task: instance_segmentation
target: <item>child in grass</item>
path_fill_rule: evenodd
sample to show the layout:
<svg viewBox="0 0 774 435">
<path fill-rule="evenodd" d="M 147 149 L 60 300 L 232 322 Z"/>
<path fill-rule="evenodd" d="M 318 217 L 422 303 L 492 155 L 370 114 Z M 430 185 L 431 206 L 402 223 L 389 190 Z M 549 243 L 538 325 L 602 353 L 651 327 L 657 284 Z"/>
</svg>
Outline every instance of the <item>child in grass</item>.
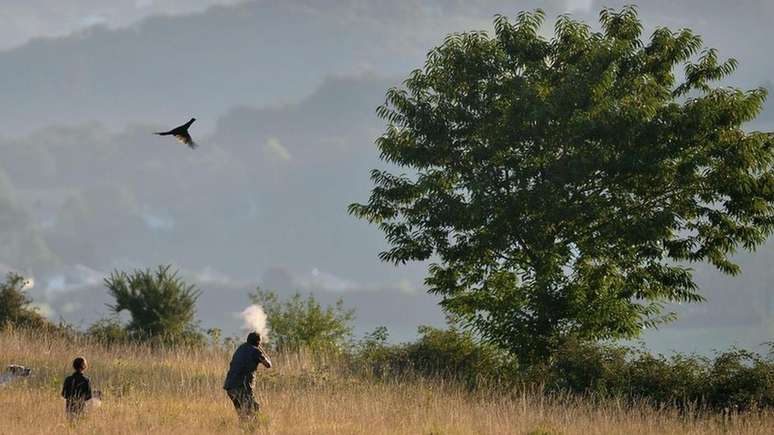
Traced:
<svg viewBox="0 0 774 435">
<path fill-rule="evenodd" d="M 61 395 L 66 399 L 66 412 L 69 419 L 74 420 L 81 416 L 84 410 L 86 401 L 92 399 L 92 391 L 90 381 L 83 373 L 87 367 L 87 361 L 82 357 L 76 357 L 72 364 L 74 373 L 65 379 Z"/>
</svg>

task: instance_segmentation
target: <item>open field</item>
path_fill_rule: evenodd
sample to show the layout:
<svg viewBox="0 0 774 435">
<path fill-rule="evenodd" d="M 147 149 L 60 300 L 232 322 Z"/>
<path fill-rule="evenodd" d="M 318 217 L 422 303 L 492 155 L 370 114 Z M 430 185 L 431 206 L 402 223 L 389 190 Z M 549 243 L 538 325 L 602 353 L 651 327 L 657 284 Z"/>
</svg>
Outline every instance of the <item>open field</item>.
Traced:
<svg viewBox="0 0 774 435">
<path fill-rule="evenodd" d="M 332 433 L 341 434 L 462 434 L 473 433 L 516 434 L 675 433 L 742 433 L 767 434 L 774 425 L 774 414 L 707 416 L 691 413 L 681 416 L 675 410 L 624 406 L 614 401 L 595 403 L 590 400 L 549 398 L 537 393 L 489 394 L 482 392 L 471 393 L 452 385 L 403 380 L 386 383 L 368 381 L 352 375 L 335 363 L 302 354 L 274 355 L 276 369 L 259 371 L 256 388 L 265 418 L 257 433 L 280 434 Z M 178 434 L 244 433 L 221 386 L 229 357 L 226 351 L 154 350 L 141 346 L 117 346 L 109 349 L 86 341 L 73 341 L 19 332 L 0 332 L 0 364 L 18 363 L 34 368 L 33 377 L 0 387 L 0 434 L 78 433 L 123 434 L 133 433 Z M 74 429 L 66 421 L 59 393 L 63 378 L 70 373 L 69 364 L 76 355 L 84 355 L 90 362 L 89 375 L 95 388 L 103 390 L 103 404 Z"/>
</svg>

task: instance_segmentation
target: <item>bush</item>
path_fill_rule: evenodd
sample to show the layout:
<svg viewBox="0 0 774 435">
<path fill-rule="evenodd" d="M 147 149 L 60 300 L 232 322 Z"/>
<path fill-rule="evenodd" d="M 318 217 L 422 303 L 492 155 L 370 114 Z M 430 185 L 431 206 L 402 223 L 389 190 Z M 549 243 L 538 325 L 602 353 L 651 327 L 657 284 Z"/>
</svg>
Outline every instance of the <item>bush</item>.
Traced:
<svg viewBox="0 0 774 435">
<path fill-rule="evenodd" d="M 269 343 L 273 349 L 288 350 L 294 350 L 305 348 L 327 352 L 340 352 L 346 350 L 351 341 L 352 333 L 352 323 L 355 317 L 354 310 L 344 308 L 343 299 L 339 298 L 334 306 L 322 307 L 311 293 L 304 299 L 298 292 L 285 301 L 280 301 L 276 293 L 257 288 L 255 292 L 249 295 L 251 301 L 262 306 L 267 316 L 271 337 Z"/>
<path fill-rule="evenodd" d="M 682 408 L 695 403 L 706 404 L 706 386 L 707 377 L 706 370 L 710 361 L 704 356 L 676 354 L 668 358 L 662 355 L 655 356 L 643 351 L 632 351 L 633 355 L 625 370 L 610 375 L 625 375 L 627 384 L 622 392 L 632 397 L 644 398 L 651 402 L 659 404 L 674 404 Z"/>
<path fill-rule="evenodd" d="M 622 377 L 626 367 L 627 349 L 622 347 L 598 345 L 576 342 L 566 342 L 558 354 L 556 359 L 551 366 L 531 367 L 529 371 L 531 377 L 537 381 L 548 381 L 549 386 L 553 389 L 583 393 L 590 392 L 605 394 L 606 393 L 618 393 L 625 389 Z M 545 372 L 547 369 L 551 374 Z"/>
<path fill-rule="evenodd" d="M 774 359 L 763 357 L 755 353 L 736 349 L 716 354 L 714 359 L 696 355 L 676 354 L 670 357 L 654 355 L 639 349 L 611 345 L 566 343 L 552 366 L 543 371 L 541 380 L 549 389 L 574 393 L 621 397 L 648 401 L 655 405 L 673 405 L 682 409 L 696 405 L 717 410 L 749 410 L 774 407 Z"/>
<path fill-rule="evenodd" d="M 418 341 L 407 346 L 406 353 L 413 369 L 426 376 L 463 381 L 469 386 L 477 385 L 482 381 L 488 381 L 500 378 L 505 379 L 504 375 L 510 374 L 512 365 L 505 354 L 491 346 L 476 341 L 471 333 L 461 331 L 455 328 L 444 330 L 428 326 L 420 326 L 418 331 L 421 335 Z"/>
<path fill-rule="evenodd" d="M 34 309 L 30 307 L 32 301 L 24 292 L 24 288 L 28 282 L 24 277 L 14 273 L 8 273 L 5 282 L 0 283 L 0 327 L 7 325 L 29 328 L 37 328 L 51 326 L 49 322 Z"/>
<path fill-rule="evenodd" d="M 453 327 L 445 330 L 428 326 L 420 326 L 418 330 L 420 336 L 419 340 L 413 343 L 394 345 L 387 344 L 387 328 L 381 327 L 366 335 L 357 347 L 356 361 L 369 375 L 384 379 L 396 376 L 418 376 L 438 380 L 459 381 L 472 388 L 482 384 L 509 382 L 515 379 L 515 362 L 505 354 L 492 346 L 478 342 L 470 333 L 461 331 Z"/>
<path fill-rule="evenodd" d="M 759 355 L 751 352 L 740 350 L 732 350 L 718 355 L 709 369 L 708 377 L 711 381 L 706 400 L 718 408 L 737 409 L 748 409 L 768 407 L 774 407 L 774 358 L 764 359 Z"/>
<path fill-rule="evenodd" d="M 406 349 L 406 345 L 389 345 L 387 342 L 389 335 L 387 328 L 383 326 L 379 326 L 373 331 L 366 334 L 362 340 L 354 347 L 353 359 L 358 372 L 367 376 L 384 380 L 395 377 L 399 375 L 405 375 L 409 370 L 410 365 L 408 359 Z"/>
<path fill-rule="evenodd" d="M 120 343 L 125 343 L 130 341 L 130 335 L 126 328 L 115 318 L 103 318 L 90 325 L 86 332 L 87 336 L 101 343 L 109 345 Z"/>
<path fill-rule="evenodd" d="M 554 360 L 537 365 L 519 367 L 514 360 L 491 346 L 481 343 L 471 335 L 452 328 L 445 330 L 424 326 L 419 329 L 420 338 L 414 343 L 390 345 L 386 329 L 382 327 L 366 335 L 355 348 L 354 360 L 359 371 L 370 377 L 386 380 L 399 376 L 415 376 L 436 380 L 440 379 L 461 382 L 469 388 L 498 386 L 506 388 L 539 386 L 549 392 L 619 398 L 633 402 L 644 401 L 656 406 L 674 406 L 680 409 L 699 407 L 714 410 L 747 411 L 774 407 L 774 354 L 766 358 L 755 353 L 736 349 L 716 354 L 714 358 L 693 355 L 677 354 L 670 356 L 654 355 L 642 349 L 608 344 L 568 341 L 563 344 Z"/>
<path fill-rule="evenodd" d="M 195 323 L 195 305 L 200 293 L 194 286 L 186 283 L 177 276 L 177 272 L 170 271 L 171 266 L 158 266 L 157 269 L 136 270 L 129 274 L 117 271 L 111 273 L 105 280 L 105 285 L 117 302 L 111 307 L 115 315 L 126 309 L 131 315 L 131 320 L 125 329 L 129 338 L 163 344 L 203 345 L 207 341 Z M 116 324 L 102 323 L 95 326 L 95 332 L 115 333 Z"/>
</svg>

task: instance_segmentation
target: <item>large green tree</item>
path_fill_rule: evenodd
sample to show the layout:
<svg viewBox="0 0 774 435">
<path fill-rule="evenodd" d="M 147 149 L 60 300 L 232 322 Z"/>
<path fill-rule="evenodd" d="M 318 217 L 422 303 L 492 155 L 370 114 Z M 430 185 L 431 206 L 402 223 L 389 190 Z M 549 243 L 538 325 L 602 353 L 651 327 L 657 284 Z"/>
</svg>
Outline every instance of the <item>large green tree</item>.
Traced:
<svg viewBox="0 0 774 435">
<path fill-rule="evenodd" d="M 196 310 L 195 305 L 200 293 L 193 285 L 185 283 L 169 265 L 163 265 L 154 269 L 136 270 L 131 273 L 113 271 L 104 281 L 110 293 L 115 299 L 115 304 L 110 307 L 116 313 L 126 310 L 131 314 L 131 320 L 127 327 L 128 332 L 134 337 L 141 339 L 149 339 L 165 341 L 182 341 L 199 342 L 204 338 L 197 329 L 195 321 Z"/>
<path fill-rule="evenodd" d="M 430 291 L 442 296 L 442 306 L 486 337 L 527 361 L 545 358 L 566 338 L 587 339 L 632 338 L 645 328 L 673 317 L 662 312 L 664 302 L 701 302 L 689 263 L 707 261 L 729 275 L 740 272 L 729 256 L 739 247 L 752 251 L 772 233 L 774 186 L 769 135 L 744 131 L 743 124 L 758 115 L 767 93 L 762 89 L 744 91 L 712 84 L 735 70 L 735 60 L 720 61 L 715 50 L 704 49 L 700 38 L 689 30 L 656 29 L 647 43 L 641 39 L 642 25 L 633 6 L 618 11 L 602 10 L 599 33 L 565 15 L 558 17 L 551 40 L 540 37 L 543 12 L 520 13 L 514 21 L 496 16 L 494 37 L 482 32 L 453 34 L 428 54 L 424 68 L 412 72 L 402 87 L 389 89 L 385 104 L 376 111 L 389 125 L 376 142 L 383 160 L 402 167 L 409 175 L 374 170 L 371 177 L 375 185 L 366 204 L 351 204 L 350 213 L 379 225 L 391 246 L 379 256 L 390 263 L 431 260 L 426 281 Z"/>
</svg>

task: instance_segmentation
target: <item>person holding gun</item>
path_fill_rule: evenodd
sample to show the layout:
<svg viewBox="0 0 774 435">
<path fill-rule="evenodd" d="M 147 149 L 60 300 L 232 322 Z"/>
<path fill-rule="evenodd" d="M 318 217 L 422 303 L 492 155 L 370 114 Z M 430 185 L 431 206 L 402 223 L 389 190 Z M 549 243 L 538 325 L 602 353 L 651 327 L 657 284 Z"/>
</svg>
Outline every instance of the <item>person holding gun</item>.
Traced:
<svg viewBox="0 0 774 435">
<path fill-rule="evenodd" d="M 250 332 L 247 337 L 246 342 L 240 345 L 233 354 L 223 388 L 226 390 L 228 396 L 232 401 L 240 419 L 244 421 L 253 421 L 257 415 L 260 406 L 255 400 L 253 393 L 253 386 L 255 373 L 259 365 L 263 365 L 268 369 L 272 367 L 271 361 L 266 353 L 260 346 L 261 338 L 257 332 Z"/>
</svg>

